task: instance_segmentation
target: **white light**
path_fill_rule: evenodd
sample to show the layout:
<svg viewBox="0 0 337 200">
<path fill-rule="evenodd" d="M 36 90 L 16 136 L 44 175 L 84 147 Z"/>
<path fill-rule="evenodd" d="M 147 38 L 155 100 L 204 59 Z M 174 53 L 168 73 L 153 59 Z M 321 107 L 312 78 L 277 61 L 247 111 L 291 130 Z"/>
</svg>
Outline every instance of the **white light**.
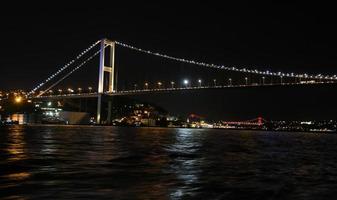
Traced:
<svg viewBox="0 0 337 200">
<path fill-rule="evenodd" d="M 186 79 L 184 79 L 183 83 L 186 85 L 190 82 Z"/>
</svg>

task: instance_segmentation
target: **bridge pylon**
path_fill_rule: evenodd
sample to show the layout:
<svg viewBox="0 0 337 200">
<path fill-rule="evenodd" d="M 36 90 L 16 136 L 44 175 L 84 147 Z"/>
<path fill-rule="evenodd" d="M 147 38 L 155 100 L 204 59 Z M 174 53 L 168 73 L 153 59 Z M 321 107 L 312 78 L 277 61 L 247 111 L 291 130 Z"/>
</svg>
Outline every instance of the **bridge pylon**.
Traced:
<svg viewBox="0 0 337 200">
<path fill-rule="evenodd" d="M 115 41 L 111 41 L 105 38 L 101 40 L 100 45 L 100 55 L 99 70 L 98 91 L 97 112 L 96 122 L 99 124 L 101 123 L 101 113 L 102 99 L 102 95 L 106 92 L 107 92 L 111 93 L 116 92 L 115 69 Z M 108 77 L 108 86 L 104 85 L 104 79 Z M 107 49 L 109 52 L 109 54 L 107 54 Z M 107 74 L 109 76 L 104 76 Z"/>
</svg>

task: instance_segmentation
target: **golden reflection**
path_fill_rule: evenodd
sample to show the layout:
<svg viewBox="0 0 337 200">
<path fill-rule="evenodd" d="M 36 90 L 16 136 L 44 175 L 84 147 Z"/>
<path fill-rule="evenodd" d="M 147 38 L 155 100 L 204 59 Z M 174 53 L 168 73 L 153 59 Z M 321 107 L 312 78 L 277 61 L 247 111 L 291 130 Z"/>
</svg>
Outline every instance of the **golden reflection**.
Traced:
<svg viewBox="0 0 337 200">
<path fill-rule="evenodd" d="M 21 172 L 17 173 L 14 173 L 3 176 L 3 177 L 8 179 L 12 181 L 21 181 L 26 179 L 30 177 L 31 175 L 30 173 L 26 172 Z"/>
<path fill-rule="evenodd" d="M 3 199 L 6 200 L 15 200 L 13 199 L 18 200 L 27 200 L 27 198 L 25 197 L 20 196 L 16 195 L 12 195 L 14 196 L 9 196 Z"/>
<path fill-rule="evenodd" d="M 11 133 L 7 136 L 9 136 L 8 141 L 9 139 L 8 144 L 7 151 L 10 155 L 9 161 L 16 161 L 26 159 L 27 157 L 25 150 L 26 144 L 24 140 L 24 138 L 23 133 L 21 129 L 13 129 Z"/>
</svg>

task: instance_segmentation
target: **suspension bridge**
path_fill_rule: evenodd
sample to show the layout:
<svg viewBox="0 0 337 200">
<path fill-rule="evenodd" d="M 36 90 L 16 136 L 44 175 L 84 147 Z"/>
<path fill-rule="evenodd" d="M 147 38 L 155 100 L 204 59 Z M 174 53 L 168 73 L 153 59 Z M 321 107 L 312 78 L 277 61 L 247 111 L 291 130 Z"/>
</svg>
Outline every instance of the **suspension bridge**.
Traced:
<svg viewBox="0 0 337 200">
<path fill-rule="evenodd" d="M 243 121 L 222 121 L 222 124 L 229 125 L 246 126 L 261 126 L 268 121 L 266 121 L 266 120 L 261 117 L 259 117 L 254 119 Z"/>
<path fill-rule="evenodd" d="M 335 84 L 337 81 L 337 75 L 312 74 L 306 73 L 294 73 L 278 72 L 266 70 L 266 71 L 249 68 L 242 68 L 238 67 L 213 64 L 172 56 L 157 52 L 143 49 L 136 47 L 117 41 L 112 41 L 105 38 L 94 43 L 87 48 L 67 63 L 59 68 L 58 70 L 27 93 L 27 98 L 34 99 L 41 99 L 48 100 L 72 98 L 97 98 L 97 111 L 96 120 L 97 124 L 101 124 L 102 102 L 102 97 L 135 95 L 139 94 L 171 92 L 179 91 L 216 89 L 237 88 L 270 87 L 277 86 L 303 85 L 316 84 Z M 240 82 L 234 82 L 234 79 L 230 78 L 221 83 L 216 79 L 211 80 L 207 85 L 203 79 L 199 78 L 194 80 L 184 79 L 180 84 L 176 81 L 162 81 L 152 82 L 144 81 L 143 85 L 134 84 L 132 89 L 119 89 L 117 83 L 118 78 L 117 76 L 115 62 L 116 48 L 117 46 L 141 53 L 180 63 L 184 63 L 190 65 L 195 65 L 207 69 L 214 69 L 226 72 L 231 72 L 238 73 L 242 75 Z M 74 73 L 82 68 L 97 56 L 99 56 L 98 72 L 97 91 L 90 87 L 86 90 L 80 88 L 76 94 L 72 88 L 65 91 L 59 89 L 57 94 L 53 89 Z M 108 109 L 108 114 L 107 121 L 111 121 L 111 103 L 109 100 Z"/>
</svg>

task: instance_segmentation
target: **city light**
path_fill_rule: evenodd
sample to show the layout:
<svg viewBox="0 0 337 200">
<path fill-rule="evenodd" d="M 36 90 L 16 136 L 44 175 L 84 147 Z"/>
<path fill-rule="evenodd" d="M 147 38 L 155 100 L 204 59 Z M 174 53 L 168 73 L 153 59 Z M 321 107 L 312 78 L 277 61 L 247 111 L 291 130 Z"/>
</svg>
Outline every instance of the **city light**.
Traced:
<svg viewBox="0 0 337 200">
<path fill-rule="evenodd" d="M 22 97 L 21 96 L 17 96 L 15 99 L 16 104 L 17 103 L 21 103 L 22 101 Z"/>
<path fill-rule="evenodd" d="M 73 89 L 69 88 L 68 87 L 68 92 L 71 93 L 75 92 L 74 91 Z"/>
<path fill-rule="evenodd" d="M 158 88 L 161 88 L 162 83 L 160 82 L 156 83 L 158 84 Z"/>
</svg>

